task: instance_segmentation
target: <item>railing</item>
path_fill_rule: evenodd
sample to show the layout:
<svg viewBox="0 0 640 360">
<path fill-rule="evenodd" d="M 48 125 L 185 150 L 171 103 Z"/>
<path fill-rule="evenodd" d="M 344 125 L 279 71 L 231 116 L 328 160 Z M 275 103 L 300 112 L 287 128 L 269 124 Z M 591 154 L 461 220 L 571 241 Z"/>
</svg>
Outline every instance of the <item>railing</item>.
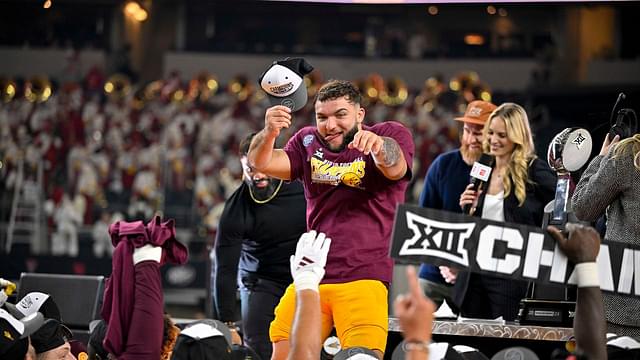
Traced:
<svg viewBox="0 0 640 360">
<path fill-rule="evenodd" d="M 9 224 L 7 228 L 7 236 L 5 246 L 5 252 L 10 253 L 13 242 L 16 223 L 18 202 L 20 197 L 23 184 L 24 170 L 24 158 L 21 154 L 19 156 L 17 167 L 17 174 L 14 185 L 14 189 L 10 215 Z"/>
<path fill-rule="evenodd" d="M 18 159 L 17 168 L 17 175 L 15 179 L 13 196 L 11 206 L 11 210 L 4 249 L 6 253 L 10 253 L 14 243 L 28 243 L 33 253 L 38 254 L 47 252 L 47 244 L 44 228 L 43 204 L 44 200 L 43 189 L 43 162 L 41 159 L 36 162 L 35 173 L 35 180 L 25 180 L 25 169 L 24 156 L 20 155 Z M 26 232 L 30 235 L 21 235 L 22 241 L 17 241 L 16 233 L 20 231 Z M 31 206 L 27 207 L 21 206 L 28 202 Z M 34 213 L 29 213 L 31 208 Z M 26 218 L 30 220 L 23 220 Z"/>
</svg>

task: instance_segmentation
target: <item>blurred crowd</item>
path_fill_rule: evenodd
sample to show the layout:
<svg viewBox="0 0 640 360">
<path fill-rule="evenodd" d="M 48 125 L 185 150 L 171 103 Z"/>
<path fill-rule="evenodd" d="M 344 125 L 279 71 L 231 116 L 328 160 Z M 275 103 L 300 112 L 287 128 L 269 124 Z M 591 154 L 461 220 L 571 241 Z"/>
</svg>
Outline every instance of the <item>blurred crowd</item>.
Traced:
<svg viewBox="0 0 640 360">
<path fill-rule="evenodd" d="M 12 98 L 4 98 L 0 105 L 0 185 L 4 190 L 0 222 L 7 222 L 11 212 L 11 194 L 16 190 L 19 164 L 23 162 L 23 185 L 29 183 L 42 188 L 53 254 L 77 255 L 77 246 L 66 246 L 55 237 L 74 236 L 78 228 L 94 227 L 94 254 L 100 257 L 109 253 L 109 240 L 104 230 L 109 223 L 121 219 L 148 219 L 157 213 L 176 219 L 178 228 L 200 229 L 205 235 L 214 232 L 225 200 L 239 184 L 242 172 L 237 154 L 238 142 L 249 133 L 261 128 L 268 103 L 251 79 L 239 74 L 230 84 L 218 85 L 214 77 L 204 73 L 189 82 L 182 79 L 176 71 L 165 79 L 144 84 L 131 84 L 125 76 L 108 77 L 95 67 L 87 74 L 82 82 L 69 82 L 52 89 L 46 78 L 37 79 L 30 96 L 21 96 L 20 91 Z M 457 145 L 458 130 L 452 119 L 476 94 L 471 91 L 453 91 L 440 79 L 430 78 L 422 89 L 407 89 L 399 78 L 386 81 L 375 74 L 366 79 L 354 79 L 366 95 L 367 122 L 371 123 L 392 120 L 402 121 L 413 132 L 416 149 L 413 183 L 419 185 L 433 158 Z M 293 125 L 285 139 L 301 127 L 314 123 L 313 100 L 295 115 Z M 310 100 L 322 81 L 319 73 L 313 73 L 308 82 Z M 415 201 L 417 191 L 410 188 L 407 201 Z M 40 168 L 43 175 L 39 185 L 37 175 Z"/>
</svg>

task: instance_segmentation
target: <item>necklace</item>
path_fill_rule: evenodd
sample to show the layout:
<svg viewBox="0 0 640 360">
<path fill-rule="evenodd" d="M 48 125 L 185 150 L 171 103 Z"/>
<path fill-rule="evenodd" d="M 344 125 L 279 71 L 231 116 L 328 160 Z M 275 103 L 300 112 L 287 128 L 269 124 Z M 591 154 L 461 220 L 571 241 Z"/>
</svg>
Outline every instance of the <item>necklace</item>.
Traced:
<svg viewBox="0 0 640 360">
<path fill-rule="evenodd" d="M 258 200 L 254 195 L 251 186 L 249 186 L 249 188 L 250 196 L 255 203 L 259 204 L 263 204 L 267 203 L 273 199 L 278 193 L 280 189 L 283 182 L 283 180 L 280 180 L 280 182 L 271 196 L 264 200 Z"/>
</svg>

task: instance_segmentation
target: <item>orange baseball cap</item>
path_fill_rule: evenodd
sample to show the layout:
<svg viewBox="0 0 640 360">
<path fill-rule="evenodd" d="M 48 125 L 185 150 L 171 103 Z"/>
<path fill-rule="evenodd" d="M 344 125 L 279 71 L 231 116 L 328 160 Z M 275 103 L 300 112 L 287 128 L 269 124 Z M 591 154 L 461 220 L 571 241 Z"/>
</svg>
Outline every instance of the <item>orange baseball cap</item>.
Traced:
<svg viewBox="0 0 640 360">
<path fill-rule="evenodd" d="M 481 125 L 484 125 L 488 119 L 490 115 L 497 107 L 497 106 L 489 102 L 484 101 L 480 100 L 476 100 L 470 103 L 469 103 L 463 116 L 454 118 L 455 120 L 465 122 Z"/>
</svg>

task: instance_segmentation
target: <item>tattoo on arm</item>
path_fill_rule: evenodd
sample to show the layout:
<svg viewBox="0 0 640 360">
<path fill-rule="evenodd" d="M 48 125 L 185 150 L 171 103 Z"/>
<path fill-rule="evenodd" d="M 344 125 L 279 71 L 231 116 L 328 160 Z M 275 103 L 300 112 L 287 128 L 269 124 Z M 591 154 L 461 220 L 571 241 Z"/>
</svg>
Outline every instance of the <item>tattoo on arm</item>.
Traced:
<svg viewBox="0 0 640 360">
<path fill-rule="evenodd" d="M 374 158 L 378 164 L 384 167 L 389 167 L 393 166 L 397 163 L 400 158 L 401 150 L 397 142 L 391 138 L 387 137 L 383 137 L 383 143 L 382 148 L 379 154 L 381 157 L 381 159 Z"/>
</svg>

